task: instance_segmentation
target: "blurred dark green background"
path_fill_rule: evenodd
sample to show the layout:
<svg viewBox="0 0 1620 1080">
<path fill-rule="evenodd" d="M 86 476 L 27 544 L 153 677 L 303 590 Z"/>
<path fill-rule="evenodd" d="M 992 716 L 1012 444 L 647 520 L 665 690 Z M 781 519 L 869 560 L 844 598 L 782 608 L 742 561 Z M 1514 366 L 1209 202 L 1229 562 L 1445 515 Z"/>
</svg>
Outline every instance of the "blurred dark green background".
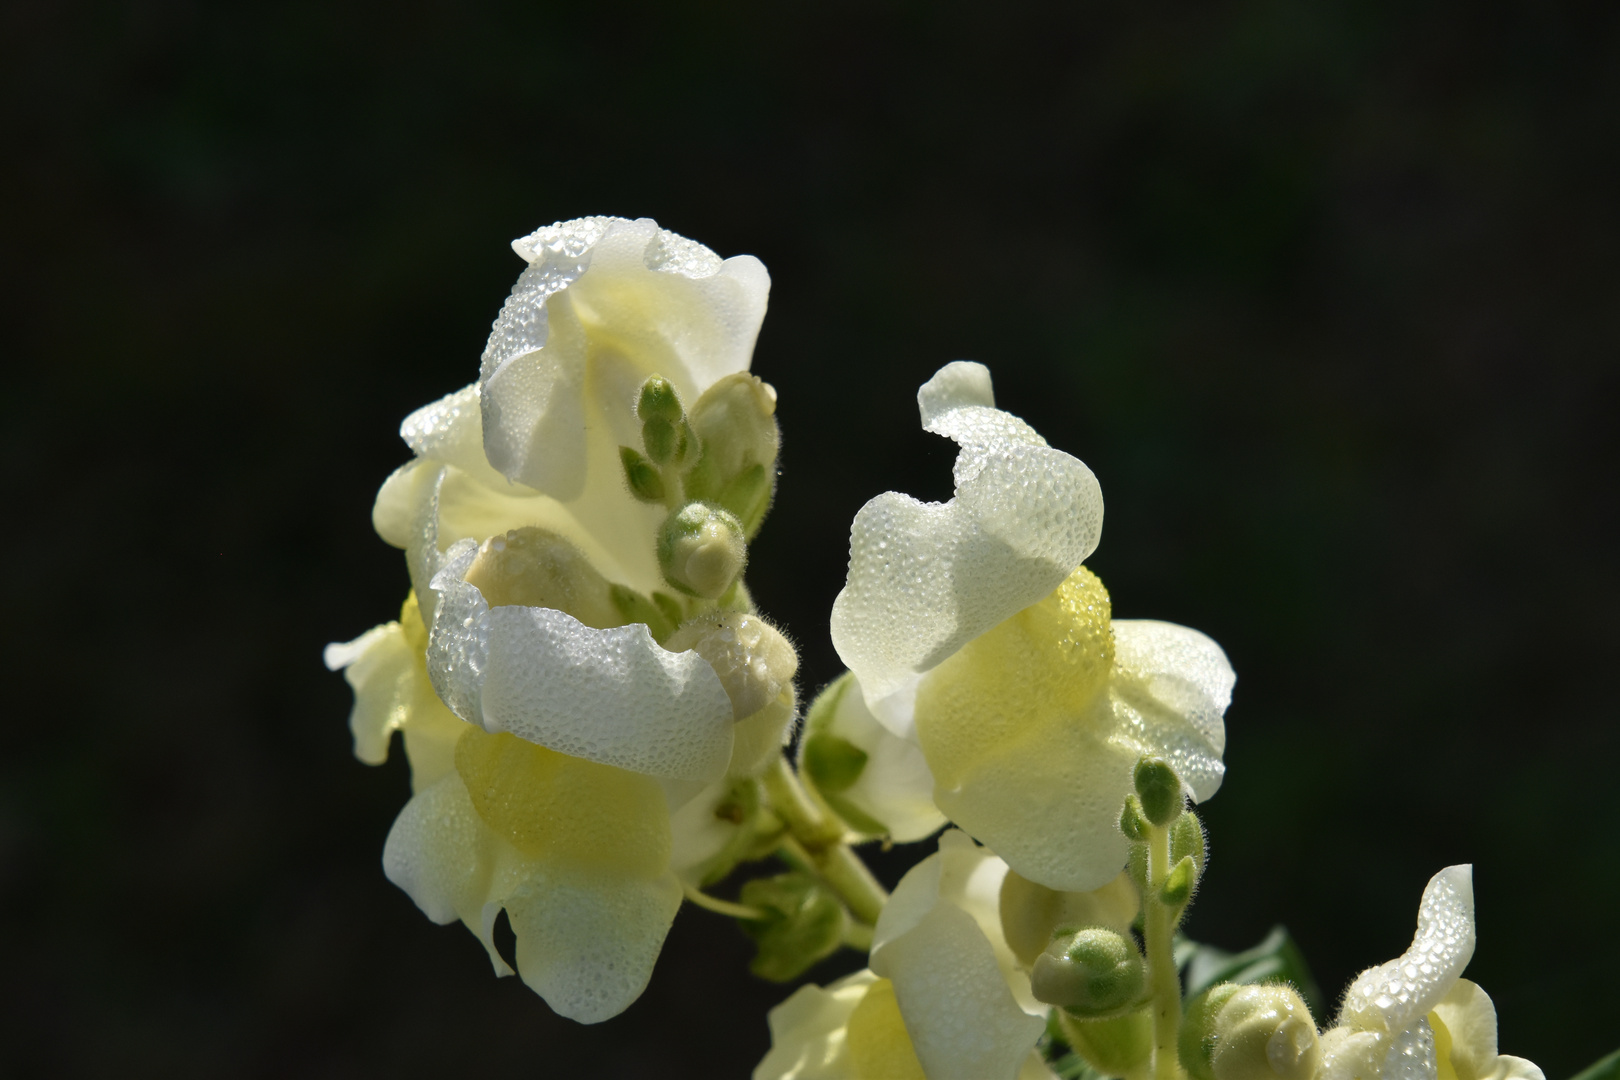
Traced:
<svg viewBox="0 0 1620 1080">
<path fill-rule="evenodd" d="M 345 1076 L 743 1077 L 768 1045 L 764 1012 L 788 991 L 747 976 L 744 938 L 718 916 L 683 911 L 646 996 L 623 1018 L 588 1029 L 558 1019 L 516 980 L 496 981 L 469 933 L 431 925 L 380 873 L 381 843 L 409 788 L 402 760 L 371 770 L 349 757 L 347 686 L 320 666 L 320 647 L 393 616 L 407 584 L 402 558 L 370 533 L 371 495 L 406 452 L 394 432 L 406 412 L 473 379 L 488 326 L 521 266 L 506 244 L 543 223 L 584 214 L 646 215 L 725 254 L 757 253 L 775 282 L 754 369 L 778 388 L 785 440 L 779 505 L 755 549 L 755 595 L 799 640 L 809 689 L 838 673 L 825 621 L 844 574 L 848 520 L 882 489 L 948 496 L 951 447 L 918 431 L 914 389 L 946 360 L 990 363 L 1000 402 L 1095 468 L 1109 503 L 1098 569 L 1121 615 L 1179 620 L 1220 640 L 1241 676 L 1229 720 L 1228 786 L 1207 806 L 1214 862 L 1190 932 L 1238 948 L 1287 922 L 1329 993 L 1409 943 L 1422 884 L 1446 863 L 1475 863 L 1480 946 L 1469 972 L 1499 1005 L 1502 1046 L 1561 1078 L 1620 1043 L 1616 678 L 1616 361 L 1620 343 L 1620 7 L 1531 2 L 1090 2 L 1032 7 L 958 3 L 63 3 L 17 0 L 0 11 L 0 315 L 5 331 L 9 697 L 0 772 L 0 1074 L 78 1077 Z M 892 881 L 923 848 L 883 860 Z"/>
</svg>

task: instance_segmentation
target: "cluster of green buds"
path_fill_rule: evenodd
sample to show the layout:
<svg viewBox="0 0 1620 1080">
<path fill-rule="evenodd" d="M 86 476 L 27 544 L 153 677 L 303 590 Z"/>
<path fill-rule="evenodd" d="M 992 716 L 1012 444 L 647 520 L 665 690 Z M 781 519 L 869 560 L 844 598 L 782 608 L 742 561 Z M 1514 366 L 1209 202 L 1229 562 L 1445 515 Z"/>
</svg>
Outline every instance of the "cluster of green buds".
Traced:
<svg viewBox="0 0 1620 1080">
<path fill-rule="evenodd" d="M 768 510 L 774 490 L 779 434 L 775 418 L 775 392 L 769 385 L 743 371 L 718 380 L 687 410 L 670 381 L 655 375 L 644 381 L 635 410 L 641 425 L 641 447 L 620 446 L 620 456 L 625 479 L 631 493 L 642 502 L 665 505 L 669 511 L 658 533 L 657 552 L 664 579 L 683 595 L 719 601 L 734 587 L 746 564 L 748 541 L 756 534 Z"/>
</svg>

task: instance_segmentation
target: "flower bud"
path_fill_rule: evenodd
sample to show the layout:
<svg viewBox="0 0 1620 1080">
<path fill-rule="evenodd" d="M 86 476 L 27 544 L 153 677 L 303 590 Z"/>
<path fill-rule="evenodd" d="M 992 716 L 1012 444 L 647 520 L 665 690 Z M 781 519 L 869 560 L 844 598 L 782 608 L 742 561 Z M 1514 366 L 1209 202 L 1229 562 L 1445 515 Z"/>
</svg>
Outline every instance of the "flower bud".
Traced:
<svg viewBox="0 0 1620 1080">
<path fill-rule="evenodd" d="M 658 555 L 665 579 L 681 592 L 709 599 L 717 599 L 725 594 L 741 573 L 746 562 L 747 548 L 742 527 L 733 514 L 709 503 L 692 502 L 671 513 L 661 528 L 658 541 Z"/>
<path fill-rule="evenodd" d="M 1321 1056 L 1315 1023 L 1303 999 L 1287 984 L 1263 984 L 1240 987 L 1213 1016 L 1210 1062 L 1214 1080 L 1308 1080 L 1316 1074 Z"/>
<path fill-rule="evenodd" d="M 684 416 L 684 411 L 673 385 L 661 376 L 654 375 L 645 380 L 640 390 L 636 411 L 638 418 L 645 422 L 656 419 L 677 424 Z"/>
<path fill-rule="evenodd" d="M 1031 990 L 1038 1000 L 1063 1007 L 1078 1018 L 1095 1019 L 1121 1015 L 1139 1004 L 1145 981 L 1143 962 L 1135 944 L 1116 931 L 1103 927 L 1091 927 L 1055 935 L 1045 951 L 1036 959 L 1031 975 Z"/>
<path fill-rule="evenodd" d="M 797 655 L 785 637 L 759 616 L 735 611 L 715 611 L 694 617 L 683 624 L 663 644 L 671 652 L 695 651 L 715 670 L 732 703 L 735 720 L 746 719 L 768 706 L 790 688 L 797 666 Z"/>
<path fill-rule="evenodd" d="M 1119 827 L 1129 841 L 1143 841 L 1147 840 L 1149 824 L 1143 813 L 1140 800 L 1136 794 L 1132 793 L 1126 796 L 1119 823 Z"/>
<path fill-rule="evenodd" d="M 1190 897 L 1197 878 L 1197 872 L 1191 855 L 1183 858 L 1172 868 L 1160 890 L 1160 901 L 1168 907 L 1177 907 L 1185 903 Z"/>
<path fill-rule="evenodd" d="M 1242 988 L 1238 983 L 1224 982 L 1215 985 L 1192 997 L 1185 1004 L 1182 1023 L 1178 1035 L 1178 1056 L 1183 1067 L 1194 1080 L 1215 1080 L 1211 1062 L 1214 1045 L 1214 1018 L 1230 998 Z"/>
<path fill-rule="evenodd" d="M 661 471 L 649 460 L 631 447 L 620 446 L 621 462 L 626 481 L 634 497 L 643 502 L 661 502 L 665 494 L 665 486 Z"/>
<path fill-rule="evenodd" d="M 1172 767 L 1163 759 L 1144 756 L 1137 763 L 1134 775 L 1135 788 L 1140 800 L 1144 815 L 1154 826 L 1167 826 L 1183 812 L 1184 800 L 1181 783 Z"/>
<path fill-rule="evenodd" d="M 1193 861 L 1197 872 L 1200 876 L 1204 870 L 1206 845 L 1204 831 L 1199 818 L 1191 810 L 1183 813 L 1172 828 L 1170 839 L 1170 857 L 1173 863 L 1189 856 Z"/>
<path fill-rule="evenodd" d="M 1105 1077 L 1141 1076 L 1153 1050 L 1153 1028 L 1150 1010 L 1144 1008 L 1116 1017 L 1099 1020 L 1082 1020 L 1062 1010 L 1057 1011 L 1060 1030 L 1072 1049 L 1095 1070 Z"/>
<path fill-rule="evenodd" d="M 465 575 L 466 582 L 476 587 L 491 607 L 510 605 L 551 608 L 565 612 L 590 627 L 602 629 L 624 625 L 625 621 L 613 600 L 611 586 L 582 553 L 563 537 L 540 528 L 531 526 L 512 530 L 485 540 Z"/>
<path fill-rule="evenodd" d="M 720 380 L 710 387 L 692 408 L 690 422 L 701 444 L 701 454 L 686 481 L 689 496 L 718 504 L 733 513 L 743 524 L 747 535 L 753 536 L 764 518 L 774 487 L 779 434 L 775 416 L 776 397 L 774 389 L 756 377 L 741 371 Z"/>
</svg>

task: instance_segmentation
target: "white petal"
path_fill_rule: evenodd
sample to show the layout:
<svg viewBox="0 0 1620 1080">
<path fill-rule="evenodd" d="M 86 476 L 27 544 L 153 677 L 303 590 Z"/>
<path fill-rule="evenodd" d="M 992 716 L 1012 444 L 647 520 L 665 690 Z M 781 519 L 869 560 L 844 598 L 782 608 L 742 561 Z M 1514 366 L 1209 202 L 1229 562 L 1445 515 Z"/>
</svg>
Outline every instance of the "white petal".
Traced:
<svg viewBox="0 0 1620 1080">
<path fill-rule="evenodd" d="M 1197 631 L 1171 623 L 1149 620 L 1116 620 L 1112 622 L 1115 637 L 1116 669 L 1142 681 L 1150 694 L 1182 714 L 1206 740 L 1217 756 L 1225 751 L 1224 712 L 1230 704 L 1235 675 L 1223 651 L 1212 639 Z"/>
<path fill-rule="evenodd" d="M 1379 1080 L 1437 1080 L 1438 1072 L 1432 1028 L 1421 1018 L 1409 1028 L 1393 1036 L 1380 1070 Z"/>
<path fill-rule="evenodd" d="M 465 540 L 447 553 L 448 563 L 433 583 L 441 598 L 429 637 L 428 664 L 434 687 L 454 713 L 492 733 L 504 731 L 559 752 L 653 776 L 709 782 L 723 775 L 732 754 L 732 703 L 714 672 L 696 653 L 670 653 L 657 645 L 644 623 L 598 631 L 554 609 L 505 606 L 490 609 L 477 589 L 461 580 L 477 549 Z"/>
<path fill-rule="evenodd" d="M 773 1046 L 752 1074 L 752 1080 L 850 1080 L 845 1026 L 851 1014 L 877 977 L 870 970 L 863 970 L 824 988 L 813 985 L 804 986 L 768 1013 L 768 1022 Z"/>
<path fill-rule="evenodd" d="M 1433 1009 L 1449 1035 L 1451 1059 L 1460 1078 L 1467 1080 L 1484 1077 L 1490 1072 L 1498 1055 L 1497 1018 L 1492 1000 L 1478 985 L 1467 979 L 1460 979 Z"/>
<path fill-rule="evenodd" d="M 400 427 L 401 438 L 417 456 L 453 466 L 465 472 L 476 482 L 498 490 L 511 487 L 507 479 L 490 466 L 484 454 L 478 383 L 474 383 L 410 414 Z"/>
<path fill-rule="evenodd" d="M 988 382 L 960 362 L 948 366 L 918 393 L 926 429 L 952 438 L 962 447 L 955 466 L 956 496 L 946 504 L 926 503 L 890 491 L 866 503 L 852 525 L 848 582 L 833 605 L 832 636 L 840 658 L 859 678 L 873 708 L 917 674 L 938 664 L 974 637 L 1051 593 L 1096 546 L 1102 519 L 1102 498 L 1093 474 L 1080 460 L 1051 448 L 1021 420 L 980 403 L 988 394 Z"/>
<path fill-rule="evenodd" d="M 690 403 L 720 376 L 747 369 L 765 306 L 770 281 L 760 261 L 746 256 L 722 261 L 704 247 L 661 230 L 653 221 L 593 218 L 557 224 L 513 244 L 530 262 L 495 323 L 483 357 L 480 381 L 486 455 L 490 463 L 508 477 L 567 501 L 586 489 L 588 471 L 612 467 L 591 444 L 592 432 L 620 422 L 631 425 L 635 389 L 648 374 L 661 374 Z"/>
<path fill-rule="evenodd" d="M 1013 1080 L 1044 1028 L 1043 1020 L 1025 1013 L 1007 988 L 991 946 L 972 917 L 952 904 L 938 904 L 905 933 L 887 942 L 880 953 L 873 953 L 872 971 L 893 981 L 896 999 L 919 1060 L 930 1080 Z"/>
<path fill-rule="evenodd" d="M 391 622 L 374 628 L 352 642 L 328 644 L 323 655 L 329 670 L 342 670 L 356 697 L 349 721 L 356 757 L 367 764 L 378 765 L 386 761 L 391 733 L 404 724 L 414 700 L 415 658 L 399 623 Z"/>
<path fill-rule="evenodd" d="M 393 824 L 385 844 L 383 862 L 386 877 L 410 896 L 427 916 L 438 924 L 447 924 L 461 916 L 461 912 L 482 907 L 489 883 L 488 859 L 479 857 L 484 848 L 485 831 L 459 777 L 453 773 L 412 797 Z"/>
<path fill-rule="evenodd" d="M 1124 749 L 1132 762 L 1142 755 L 1160 756 L 1170 763 L 1195 800 L 1201 802 L 1214 795 L 1222 782 L 1225 768 L 1220 751 L 1210 744 L 1194 718 L 1181 708 L 1169 706 L 1143 682 L 1116 670 L 1107 696 L 1119 724 L 1110 738 L 1113 744 Z"/>
<path fill-rule="evenodd" d="M 1474 911 L 1470 865 L 1449 866 L 1434 876 L 1425 889 L 1419 911 L 1417 933 L 1410 948 L 1401 957 L 1360 974 L 1347 991 L 1340 1022 L 1363 1030 L 1399 1033 L 1413 1027 L 1435 1007 L 1451 989 L 1472 956 L 1475 944 Z"/>
<path fill-rule="evenodd" d="M 1501 1055 L 1496 1059 L 1490 1074 L 1479 1077 L 1479 1080 L 1545 1080 L 1545 1075 L 1542 1069 L 1529 1060 L 1511 1055 Z"/>
<path fill-rule="evenodd" d="M 682 897 L 681 887 L 672 872 L 652 880 L 629 877 L 618 878 L 546 862 L 503 902 L 516 937 L 516 958 L 520 976 L 555 1012 L 582 1023 L 597 1023 L 622 1013 L 644 990 Z"/>
</svg>

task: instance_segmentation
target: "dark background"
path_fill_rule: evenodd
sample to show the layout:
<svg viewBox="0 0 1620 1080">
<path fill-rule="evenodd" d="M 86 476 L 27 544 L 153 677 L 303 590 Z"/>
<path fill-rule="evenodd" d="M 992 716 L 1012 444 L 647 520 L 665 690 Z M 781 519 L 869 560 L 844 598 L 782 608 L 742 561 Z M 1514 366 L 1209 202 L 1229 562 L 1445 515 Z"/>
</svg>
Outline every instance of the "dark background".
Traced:
<svg viewBox="0 0 1620 1080">
<path fill-rule="evenodd" d="M 380 846 L 409 789 L 402 754 L 374 770 L 349 757 L 347 686 L 320 666 L 320 648 L 393 616 L 407 586 L 403 559 L 370 532 L 372 493 L 406 452 L 394 432 L 406 412 L 474 379 L 487 328 L 521 267 L 506 244 L 539 225 L 587 213 L 646 215 L 725 254 L 757 253 L 775 282 L 753 369 L 778 387 L 785 439 L 779 505 L 754 550 L 755 595 L 800 641 L 808 689 L 838 673 L 825 628 L 855 509 L 885 488 L 945 498 L 952 449 L 917 429 L 914 388 L 948 359 L 990 363 L 1001 403 L 1095 468 L 1109 502 L 1097 568 L 1121 614 L 1183 621 L 1222 642 L 1240 675 L 1229 728 L 1229 784 L 1207 807 L 1214 859 L 1190 932 L 1242 948 L 1280 919 L 1294 930 L 1328 993 L 1407 946 L 1424 881 L 1449 862 L 1475 863 L 1480 946 L 1469 972 L 1497 1001 L 1503 1050 L 1533 1058 L 1558 1080 L 1620 1043 L 1612 916 L 1620 890 L 1616 785 L 1616 398 L 1620 9 L 1608 3 L 1101 1 L 1023 8 L 960 3 L 595 4 L 17 3 L 1 14 L 0 310 L 6 335 L 7 728 L 0 756 L 0 1072 L 21 1076 L 744 1076 L 768 1045 L 764 1011 L 788 991 L 750 978 L 742 935 L 716 915 L 683 911 L 644 999 L 618 1020 L 587 1029 L 559 1019 L 516 980 L 495 980 L 471 934 L 430 924 L 380 873 Z M 885 860 L 891 881 L 926 846 Z"/>
</svg>

